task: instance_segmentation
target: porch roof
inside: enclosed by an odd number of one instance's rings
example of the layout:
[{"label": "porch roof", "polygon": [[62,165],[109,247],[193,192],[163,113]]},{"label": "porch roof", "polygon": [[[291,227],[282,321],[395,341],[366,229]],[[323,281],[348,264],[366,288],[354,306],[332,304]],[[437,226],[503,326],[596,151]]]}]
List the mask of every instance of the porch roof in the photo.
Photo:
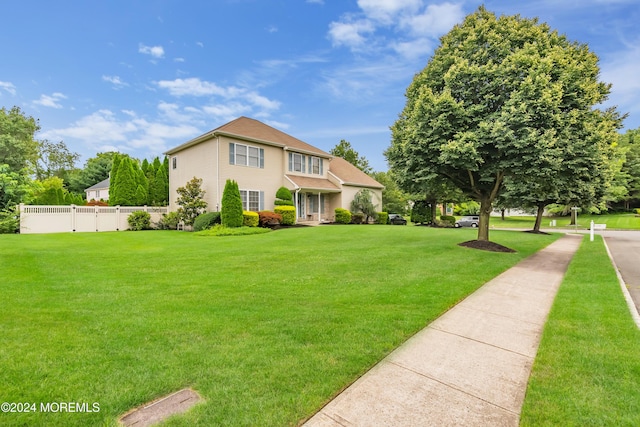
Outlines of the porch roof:
[{"label": "porch roof", "polygon": [[327,179],[319,178],[306,177],[294,175],[287,175],[286,176],[288,180],[292,182],[297,188],[307,190],[315,190],[325,192],[340,192],[341,190],[335,185]]}]

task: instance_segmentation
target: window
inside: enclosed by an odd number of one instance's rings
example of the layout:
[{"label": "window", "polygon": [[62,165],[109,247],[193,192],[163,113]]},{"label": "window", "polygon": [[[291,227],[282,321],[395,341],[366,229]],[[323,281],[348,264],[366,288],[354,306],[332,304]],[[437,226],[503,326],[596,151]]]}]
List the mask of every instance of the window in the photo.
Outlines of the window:
[{"label": "window", "polygon": [[[318,195],[314,194],[311,194],[307,197],[309,197],[309,209],[311,213],[318,213]],[[325,200],[324,194],[320,194],[320,198],[319,202],[320,206],[320,213],[324,214],[325,212],[324,206]]]},{"label": "window", "polygon": [[176,169],[177,167],[177,157],[173,157],[172,160],[172,169]]},{"label": "window", "polygon": [[240,194],[243,206],[243,210],[257,212],[264,209],[264,191],[244,190],[240,190]]},{"label": "window", "polygon": [[297,153],[293,153],[289,152],[289,171],[305,173],[305,164],[306,156]]},{"label": "window", "polygon": [[310,157],[309,160],[309,173],[318,175],[322,175],[323,173],[323,159],[316,157]]},{"label": "window", "polygon": [[229,152],[230,164],[235,165],[247,166],[259,168],[264,168],[264,149],[252,146],[244,145],[243,144],[229,143]]}]

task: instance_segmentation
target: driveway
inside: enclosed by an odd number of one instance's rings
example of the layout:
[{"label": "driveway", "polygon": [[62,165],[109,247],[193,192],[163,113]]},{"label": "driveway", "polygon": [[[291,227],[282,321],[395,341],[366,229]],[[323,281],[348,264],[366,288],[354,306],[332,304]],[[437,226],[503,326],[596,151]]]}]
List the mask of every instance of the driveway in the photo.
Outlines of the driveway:
[{"label": "driveway", "polygon": [[608,230],[600,232],[605,239],[614,260],[627,287],[638,312],[640,313],[640,231],[611,231]]}]

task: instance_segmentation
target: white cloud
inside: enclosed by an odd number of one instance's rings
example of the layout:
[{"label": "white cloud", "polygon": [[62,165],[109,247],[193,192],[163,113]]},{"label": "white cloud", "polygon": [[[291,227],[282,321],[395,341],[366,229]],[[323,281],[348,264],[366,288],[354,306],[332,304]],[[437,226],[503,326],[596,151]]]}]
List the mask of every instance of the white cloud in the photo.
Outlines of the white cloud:
[{"label": "white cloud", "polygon": [[313,4],[317,4],[324,5],[324,0],[306,0],[307,3]]},{"label": "white cloud", "polygon": [[367,35],[374,32],[375,28],[371,21],[364,19],[345,22],[331,22],[329,26],[329,37],[335,47],[343,45],[352,48],[358,48],[364,45]]},{"label": "white cloud", "polygon": [[189,78],[187,79],[177,79],[170,81],[165,80],[157,82],[157,84],[160,88],[168,90],[171,95],[176,96],[196,96],[219,95],[225,95],[225,89],[220,87],[214,83],[203,81],[198,78]]},{"label": "white cloud", "polygon": [[179,63],[185,62],[185,59],[180,57],[176,57],[178,58],[174,58],[174,62],[181,62]]},{"label": "white cloud", "polygon": [[627,50],[619,52],[614,52],[607,55],[608,60],[603,61],[601,65],[601,80],[612,85],[612,91],[606,105],[618,105],[618,109],[623,113],[629,112],[634,114],[640,114],[640,105],[637,100],[640,99],[640,81],[637,76],[640,76],[640,49],[637,45]]},{"label": "white cloud", "polygon": [[368,19],[379,21],[384,24],[390,24],[399,13],[412,14],[418,11],[423,4],[423,0],[358,0],[358,5],[362,10]]},{"label": "white cloud", "polygon": [[0,89],[1,89],[7,92],[12,95],[15,95],[16,93],[16,89],[14,85],[12,83],[8,82],[4,82],[0,81]]},{"label": "white cloud", "polygon": [[411,35],[418,36],[425,36],[435,38],[447,32],[456,24],[462,21],[465,15],[461,4],[444,3],[440,5],[430,5],[425,9],[423,13],[407,16],[402,19],[400,25],[408,30]]},{"label": "white cloud", "polygon": [[163,58],[164,56],[164,50],[162,46],[147,46],[141,43],[139,45],[139,53],[147,54],[150,55],[155,58]]},{"label": "white cloud", "polygon": [[267,27],[266,30],[268,33],[274,33],[278,32],[278,27],[274,25],[271,25]]},{"label": "white cloud", "polygon": [[57,109],[63,108],[59,101],[63,99],[68,99],[63,93],[55,92],[51,96],[42,94],[39,100],[33,101],[33,105],[34,104]]},{"label": "white cloud", "polygon": [[102,78],[103,81],[113,84],[115,89],[119,89],[123,87],[128,86],[128,84],[122,81],[119,76],[109,76],[103,75]]}]

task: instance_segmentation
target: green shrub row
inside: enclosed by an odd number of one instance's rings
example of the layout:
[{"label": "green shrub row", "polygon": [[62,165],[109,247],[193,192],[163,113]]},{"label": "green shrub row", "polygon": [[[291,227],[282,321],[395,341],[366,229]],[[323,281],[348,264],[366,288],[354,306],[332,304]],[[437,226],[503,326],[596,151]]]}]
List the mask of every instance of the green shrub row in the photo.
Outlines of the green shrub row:
[{"label": "green shrub row", "polygon": [[389,216],[388,212],[377,212],[376,215],[376,224],[388,224],[389,222]]}]

